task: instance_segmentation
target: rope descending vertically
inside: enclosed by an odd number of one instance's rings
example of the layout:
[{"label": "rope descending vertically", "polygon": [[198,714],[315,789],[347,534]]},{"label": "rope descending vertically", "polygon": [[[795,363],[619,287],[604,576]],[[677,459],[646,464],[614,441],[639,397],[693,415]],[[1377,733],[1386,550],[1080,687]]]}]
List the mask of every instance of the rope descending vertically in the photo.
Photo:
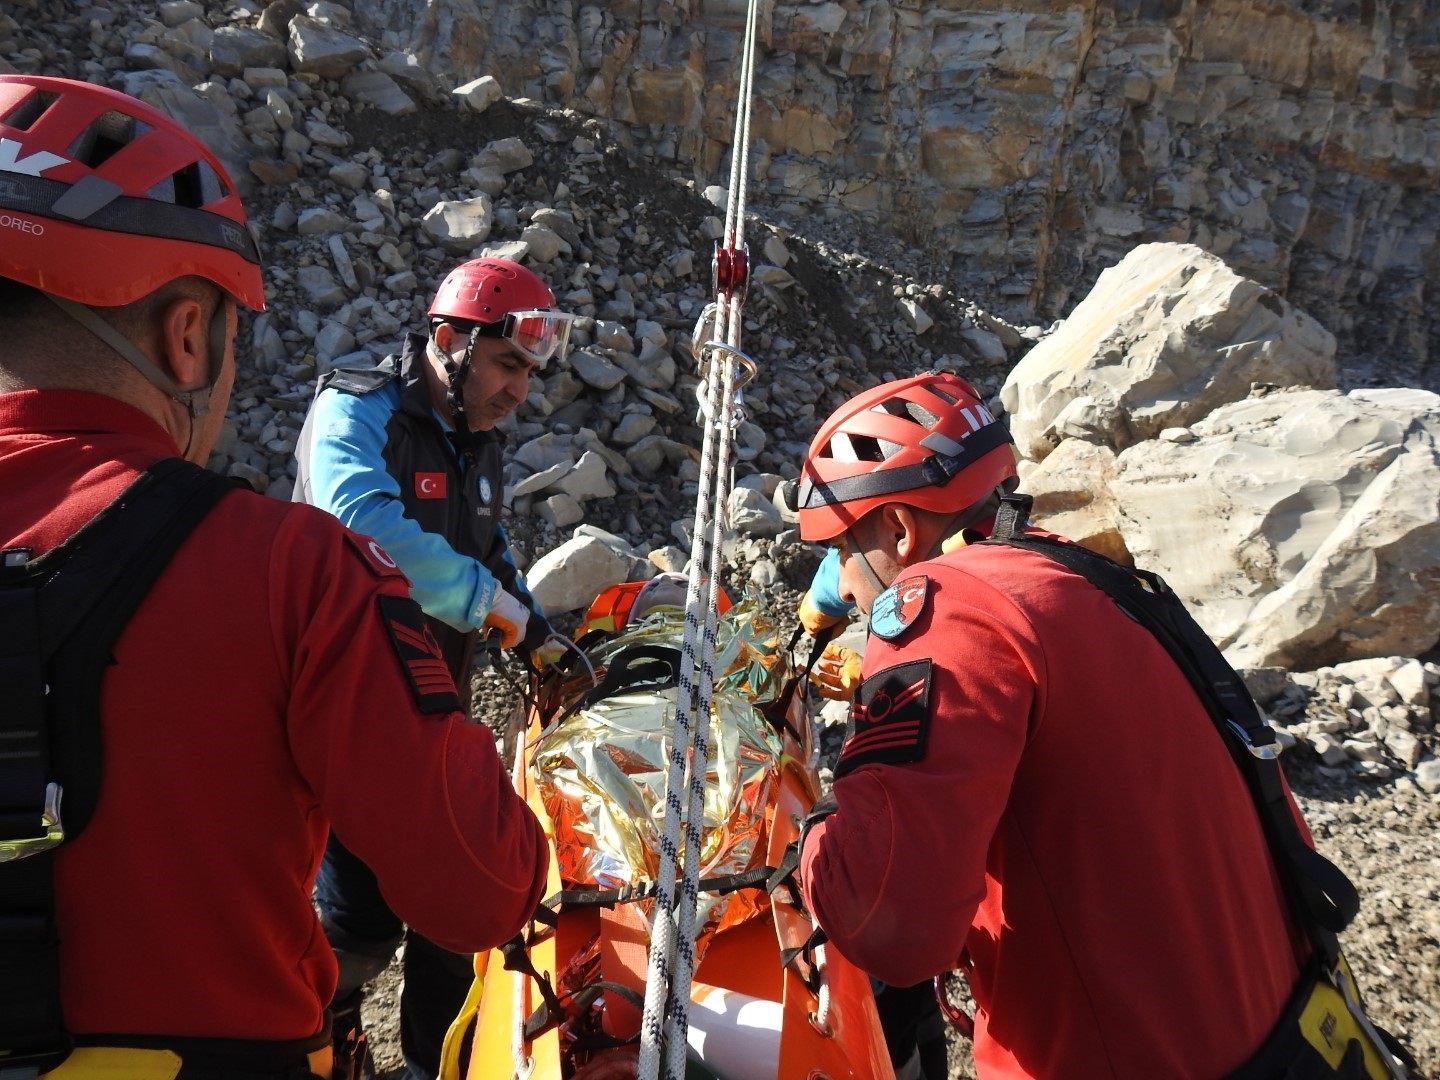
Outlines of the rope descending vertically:
[{"label": "rope descending vertically", "polygon": [[[743,221],[758,0],[748,2],[723,249],[717,245],[714,264],[715,298],[713,325],[720,338],[709,341],[704,314],[697,327],[693,346],[703,374],[699,394],[704,431],[687,593],[675,723],[668,761],[665,806],[641,1036],[638,1080],[657,1080],[662,1043],[667,1047],[665,1080],[680,1080],[684,1076],[690,990],[695,965],[694,940],[704,820],[704,788],[709,765],[708,724],[713,693],[716,618],[733,428],[738,421],[737,365],[753,374],[754,366],[738,349],[748,265],[743,243]],[[682,860],[679,850],[682,821],[685,825],[685,852]],[[687,806],[681,807],[681,788],[688,792]],[[678,869],[681,874],[678,899],[674,894]]]}]

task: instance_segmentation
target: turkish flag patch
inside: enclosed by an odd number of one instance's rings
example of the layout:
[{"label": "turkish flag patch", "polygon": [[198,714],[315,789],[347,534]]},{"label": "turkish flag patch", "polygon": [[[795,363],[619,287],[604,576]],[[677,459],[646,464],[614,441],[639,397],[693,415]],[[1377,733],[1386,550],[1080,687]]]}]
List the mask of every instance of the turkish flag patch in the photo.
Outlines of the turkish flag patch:
[{"label": "turkish flag patch", "polygon": [[438,643],[419,606],[412,598],[393,595],[380,595],[379,600],[380,609],[392,643],[420,711],[429,714],[462,711],[462,705],[450,672]]},{"label": "turkish flag patch", "polygon": [[443,499],[447,497],[447,474],[443,472],[415,472],[414,477],[414,488],[415,496],[420,499]]},{"label": "turkish flag patch", "polygon": [[862,765],[873,763],[902,763],[918,761],[924,758],[931,717],[929,696],[932,676],[932,660],[927,658],[887,668],[861,682],[852,706],[846,738],[835,771],[836,779]]}]

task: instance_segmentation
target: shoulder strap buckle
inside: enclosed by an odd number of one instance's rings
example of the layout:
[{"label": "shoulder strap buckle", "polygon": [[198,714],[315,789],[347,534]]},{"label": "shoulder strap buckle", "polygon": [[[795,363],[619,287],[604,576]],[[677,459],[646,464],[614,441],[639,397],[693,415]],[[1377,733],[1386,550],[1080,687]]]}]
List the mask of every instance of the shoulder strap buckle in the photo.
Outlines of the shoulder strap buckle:
[{"label": "shoulder strap buckle", "polygon": [[1033,503],[1032,495],[1016,492],[1001,496],[990,538],[996,540],[1007,541],[1023,534],[1029,520]]}]

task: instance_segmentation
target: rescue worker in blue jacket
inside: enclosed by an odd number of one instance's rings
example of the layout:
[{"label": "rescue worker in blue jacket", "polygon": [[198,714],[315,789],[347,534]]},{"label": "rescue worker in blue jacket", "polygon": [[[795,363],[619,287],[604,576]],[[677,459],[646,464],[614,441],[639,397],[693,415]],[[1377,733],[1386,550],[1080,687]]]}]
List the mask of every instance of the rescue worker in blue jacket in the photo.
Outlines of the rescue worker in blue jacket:
[{"label": "rescue worker in blue jacket", "polygon": [[[368,369],[338,369],[322,377],[299,441],[295,498],[327,510],[356,531],[373,538],[406,576],[457,685],[465,695],[477,637],[497,637],[501,647],[531,654],[541,650],[552,631],[512,558],[500,517],[502,509],[502,440],[495,428],[528,396],[530,376],[566,349],[573,316],[557,311],[552,292],[534,272],[510,260],[483,258],[464,263],[447,274],[429,308],[428,334],[407,334],[401,352]],[[384,969],[402,937],[402,926],[378,891],[374,876],[332,833],[316,886],[316,903],[342,969],[335,1001],[338,1034],[348,1025],[357,1026],[364,983]],[[471,958],[449,953],[413,932],[406,938],[404,990],[401,1001],[402,1046],[411,1077],[424,1080],[437,1076],[444,1033],[462,1005],[473,976]]]}]

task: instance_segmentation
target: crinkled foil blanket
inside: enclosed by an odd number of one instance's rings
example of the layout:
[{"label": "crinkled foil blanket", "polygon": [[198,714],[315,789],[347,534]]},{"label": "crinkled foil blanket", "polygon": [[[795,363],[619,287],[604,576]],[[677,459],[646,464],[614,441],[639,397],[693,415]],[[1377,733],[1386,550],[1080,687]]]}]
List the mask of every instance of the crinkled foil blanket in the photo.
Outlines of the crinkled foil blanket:
[{"label": "crinkled foil blanket", "polygon": [[[534,743],[531,761],[544,803],[554,823],[560,874],[566,885],[607,889],[654,880],[660,863],[659,842],[665,826],[665,791],[678,691],[673,687],[622,692],[577,709]],[[765,864],[769,821],[777,789],[782,744],[759,708],[777,699],[791,673],[790,655],[779,646],[776,626],[753,597],[735,605],[718,619],[714,669],[717,674],[711,705],[709,764],[705,789],[701,878],[722,876]],[[587,654],[600,674],[631,645],[682,646],[684,627],[682,611],[660,608]],[[726,895],[707,897],[697,925],[703,939],[758,912],[768,903],[762,891],[748,889]],[[591,687],[584,679],[553,714],[562,717]],[[649,921],[654,901],[643,901],[643,908]]]}]

